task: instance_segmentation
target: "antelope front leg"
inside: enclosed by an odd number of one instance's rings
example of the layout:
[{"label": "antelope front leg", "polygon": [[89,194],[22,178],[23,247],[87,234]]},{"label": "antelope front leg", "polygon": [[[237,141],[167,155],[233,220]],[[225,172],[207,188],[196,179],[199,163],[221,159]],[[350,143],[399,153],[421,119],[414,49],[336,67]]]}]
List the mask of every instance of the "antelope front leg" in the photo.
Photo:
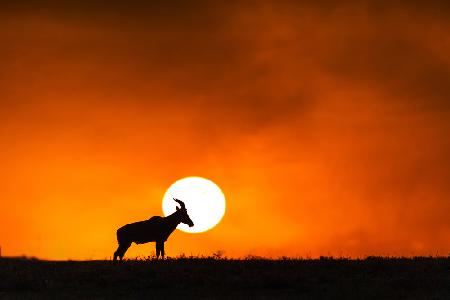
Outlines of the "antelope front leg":
[{"label": "antelope front leg", "polygon": [[164,257],[164,243],[162,242],[157,241],[156,244],[156,255],[158,260],[161,253],[162,257],[163,259]]},{"label": "antelope front leg", "polygon": [[164,246],[164,242],[162,242],[161,245],[161,251],[162,259],[164,260],[165,253]]}]

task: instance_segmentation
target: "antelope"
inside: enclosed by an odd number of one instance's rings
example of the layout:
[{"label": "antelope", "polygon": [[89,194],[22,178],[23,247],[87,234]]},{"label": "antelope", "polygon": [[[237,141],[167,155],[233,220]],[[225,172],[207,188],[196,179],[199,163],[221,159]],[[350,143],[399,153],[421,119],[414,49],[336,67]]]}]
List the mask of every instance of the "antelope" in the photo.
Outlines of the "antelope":
[{"label": "antelope", "polygon": [[133,223],[125,225],[117,230],[117,240],[119,245],[117,249],[114,253],[114,261],[116,261],[118,256],[121,261],[125,253],[133,242],[137,244],[142,244],[150,242],[156,242],[156,255],[158,260],[160,255],[164,259],[165,252],[164,249],[164,243],[180,222],[186,224],[190,227],[194,226],[194,224],[187,213],[185,205],[181,200],[173,198],[181,207],[176,206],[176,211],[172,214],[166,217],[154,216],[147,220]]}]

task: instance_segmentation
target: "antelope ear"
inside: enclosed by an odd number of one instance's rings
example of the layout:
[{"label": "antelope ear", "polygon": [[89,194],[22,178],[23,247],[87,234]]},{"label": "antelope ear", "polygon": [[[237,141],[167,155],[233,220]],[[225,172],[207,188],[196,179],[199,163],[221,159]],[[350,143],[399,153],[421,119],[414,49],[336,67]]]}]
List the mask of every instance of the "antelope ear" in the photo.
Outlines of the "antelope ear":
[{"label": "antelope ear", "polygon": [[177,205],[176,208],[177,211],[180,209]]}]

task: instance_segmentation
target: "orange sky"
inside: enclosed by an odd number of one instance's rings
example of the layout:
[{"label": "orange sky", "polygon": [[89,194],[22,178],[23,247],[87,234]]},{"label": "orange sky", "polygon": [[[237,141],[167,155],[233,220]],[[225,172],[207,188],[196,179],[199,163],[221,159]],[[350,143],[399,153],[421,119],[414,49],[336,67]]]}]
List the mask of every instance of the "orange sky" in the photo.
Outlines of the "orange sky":
[{"label": "orange sky", "polygon": [[[84,5],[45,1],[20,4],[0,4],[0,241],[3,255],[26,255],[54,259],[109,259],[116,247],[115,230],[123,224],[162,214],[161,201],[165,190],[178,178],[195,175],[215,180],[227,197],[227,211],[220,225],[203,234],[174,233],[166,245],[167,255],[209,254],[222,249],[229,256],[262,255],[272,256],[367,255],[448,255],[450,248],[450,8],[444,1],[428,1],[426,5],[409,1],[363,2],[356,4],[303,4],[298,1],[241,1],[177,2],[173,4],[112,1],[105,5],[96,0]],[[147,255],[154,251],[154,245],[132,246],[128,256]]]}]

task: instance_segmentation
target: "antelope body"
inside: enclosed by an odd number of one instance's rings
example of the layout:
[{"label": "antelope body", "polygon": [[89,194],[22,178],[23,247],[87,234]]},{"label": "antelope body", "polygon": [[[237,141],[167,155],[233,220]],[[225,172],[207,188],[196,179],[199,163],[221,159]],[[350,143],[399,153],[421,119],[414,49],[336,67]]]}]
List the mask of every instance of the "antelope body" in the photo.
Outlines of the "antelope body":
[{"label": "antelope body", "polygon": [[117,249],[114,253],[114,261],[116,261],[118,256],[121,261],[125,253],[133,242],[137,244],[141,244],[151,242],[156,242],[156,255],[158,259],[161,254],[163,259],[165,254],[164,249],[164,243],[180,223],[184,223],[192,227],[194,225],[187,213],[187,211],[183,202],[174,198],[174,199],[181,207],[176,207],[176,211],[172,214],[166,217],[154,216],[147,220],[133,223],[125,225],[117,230],[117,240],[119,245]]}]

